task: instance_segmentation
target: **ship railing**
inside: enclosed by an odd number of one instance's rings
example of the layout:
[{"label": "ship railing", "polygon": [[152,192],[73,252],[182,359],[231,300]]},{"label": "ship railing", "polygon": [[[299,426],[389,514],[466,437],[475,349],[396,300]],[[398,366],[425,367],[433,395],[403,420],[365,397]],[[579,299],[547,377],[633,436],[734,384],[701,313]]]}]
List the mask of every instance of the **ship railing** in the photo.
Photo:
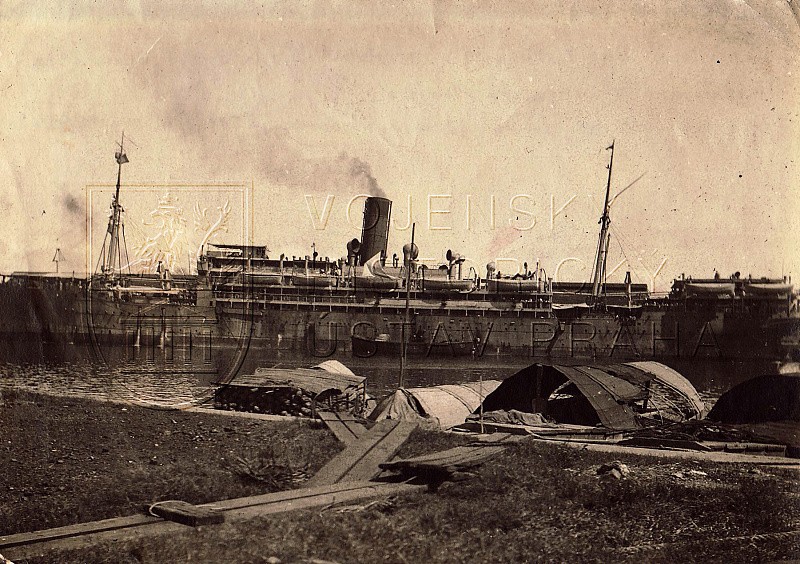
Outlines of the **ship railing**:
[{"label": "ship railing", "polygon": [[[337,291],[324,294],[316,292],[279,291],[262,289],[256,292],[240,291],[215,292],[217,303],[228,304],[231,308],[235,304],[250,303],[254,305],[278,304],[280,308],[293,309],[332,310],[341,308],[358,310],[397,311],[404,307],[405,299],[398,294],[372,294]],[[553,314],[551,295],[540,295],[538,299],[510,300],[475,299],[467,300],[454,296],[435,296],[422,292],[413,292],[411,296],[412,309],[421,311],[444,312],[450,315],[482,316],[491,311],[498,315],[521,316],[523,312],[536,316],[547,317]]]},{"label": "ship railing", "polygon": [[[238,299],[251,299],[261,301],[293,301],[297,300],[318,302],[363,303],[367,301],[388,301],[405,299],[403,291],[379,292],[366,291],[350,288],[336,288],[318,289],[287,286],[275,286],[260,288],[248,288],[241,286],[218,287],[213,288],[215,297],[222,300],[231,298]],[[415,290],[410,293],[414,299],[434,301],[447,301],[467,303],[521,303],[525,309],[531,308],[530,304],[539,304],[539,307],[546,307],[553,302],[553,294],[544,292],[536,294],[516,295],[500,295],[482,292],[448,294]]]}]

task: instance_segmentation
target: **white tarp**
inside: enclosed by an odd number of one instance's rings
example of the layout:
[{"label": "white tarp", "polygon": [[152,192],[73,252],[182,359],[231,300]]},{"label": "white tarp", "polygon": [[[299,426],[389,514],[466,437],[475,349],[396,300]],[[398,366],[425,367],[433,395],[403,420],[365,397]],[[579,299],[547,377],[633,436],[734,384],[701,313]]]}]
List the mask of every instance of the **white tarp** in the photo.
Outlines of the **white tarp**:
[{"label": "white tarp", "polygon": [[481,382],[472,382],[456,385],[446,385],[422,388],[400,388],[381,402],[369,417],[376,421],[384,419],[403,420],[424,420],[444,429],[451,428],[464,422],[467,416],[474,412],[480,405],[485,397],[499,386],[501,382],[496,380],[488,380]]}]

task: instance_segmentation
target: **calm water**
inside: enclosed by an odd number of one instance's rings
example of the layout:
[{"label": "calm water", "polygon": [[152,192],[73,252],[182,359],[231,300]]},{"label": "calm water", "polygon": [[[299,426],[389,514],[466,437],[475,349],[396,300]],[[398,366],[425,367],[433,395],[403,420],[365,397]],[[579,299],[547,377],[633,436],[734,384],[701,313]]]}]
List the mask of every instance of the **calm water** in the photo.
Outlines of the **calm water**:
[{"label": "calm water", "polygon": [[[83,396],[138,403],[159,408],[181,408],[210,402],[218,376],[204,363],[189,365],[152,358],[145,361],[98,362],[53,360],[41,362],[0,362],[0,388],[14,388],[58,394]],[[483,379],[504,379],[528,363],[522,362],[514,366],[476,362],[466,359],[428,359],[421,362],[411,362],[404,373],[406,388],[458,383]],[[692,362],[686,361],[666,362],[687,377],[705,400],[712,402],[722,393],[738,383],[758,375],[775,370],[768,363],[713,361]],[[399,362],[395,360],[354,359],[344,362],[353,372],[367,378],[368,392],[374,397],[382,397],[397,388],[400,377]],[[323,360],[304,357],[282,357],[268,363],[249,361],[241,365],[237,374],[250,374],[260,366],[287,367],[309,367]]]}]

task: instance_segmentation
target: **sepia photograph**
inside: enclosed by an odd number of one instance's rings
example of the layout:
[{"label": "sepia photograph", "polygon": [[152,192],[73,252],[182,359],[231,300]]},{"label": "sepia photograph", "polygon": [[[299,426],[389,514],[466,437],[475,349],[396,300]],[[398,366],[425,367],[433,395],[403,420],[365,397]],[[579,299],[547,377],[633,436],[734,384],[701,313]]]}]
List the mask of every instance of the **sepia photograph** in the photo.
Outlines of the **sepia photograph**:
[{"label": "sepia photograph", "polygon": [[474,562],[787,562],[800,560],[800,3],[796,0],[537,0],[481,1],[201,0],[197,2],[8,0],[0,8],[0,564],[219,562],[286,564]]}]

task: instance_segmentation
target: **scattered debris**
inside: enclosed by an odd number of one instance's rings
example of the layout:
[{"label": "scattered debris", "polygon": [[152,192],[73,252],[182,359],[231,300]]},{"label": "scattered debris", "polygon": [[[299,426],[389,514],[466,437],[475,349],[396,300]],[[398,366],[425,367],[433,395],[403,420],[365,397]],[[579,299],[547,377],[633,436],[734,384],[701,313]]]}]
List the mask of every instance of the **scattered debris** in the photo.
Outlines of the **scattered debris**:
[{"label": "scattered debris", "polygon": [[618,479],[622,479],[630,474],[630,470],[627,465],[618,461],[614,461],[610,463],[603,464],[596,469],[596,474],[601,477],[612,477]]},{"label": "scattered debris", "polygon": [[258,459],[247,459],[235,456],[229,464],[230,468],[238,475],[267,485],[274,491],[296,487],[309,479],[308,471],[308,464],[301,468],[294,468],[279,464],[272,450],[267,448]]},{"label": "scattered debris", "polygon": [[704,419],[699,421],[694,420],[677,423],[670,425],[637,430],[630,439],[620,442],[621,445],[666,449],[682,449],[754,454],[761,454],[773,456],[793,456],[790,452],[791,436],[798,437],[798,426],[795,422],[769,423],[747,426],[715,422]]}]

